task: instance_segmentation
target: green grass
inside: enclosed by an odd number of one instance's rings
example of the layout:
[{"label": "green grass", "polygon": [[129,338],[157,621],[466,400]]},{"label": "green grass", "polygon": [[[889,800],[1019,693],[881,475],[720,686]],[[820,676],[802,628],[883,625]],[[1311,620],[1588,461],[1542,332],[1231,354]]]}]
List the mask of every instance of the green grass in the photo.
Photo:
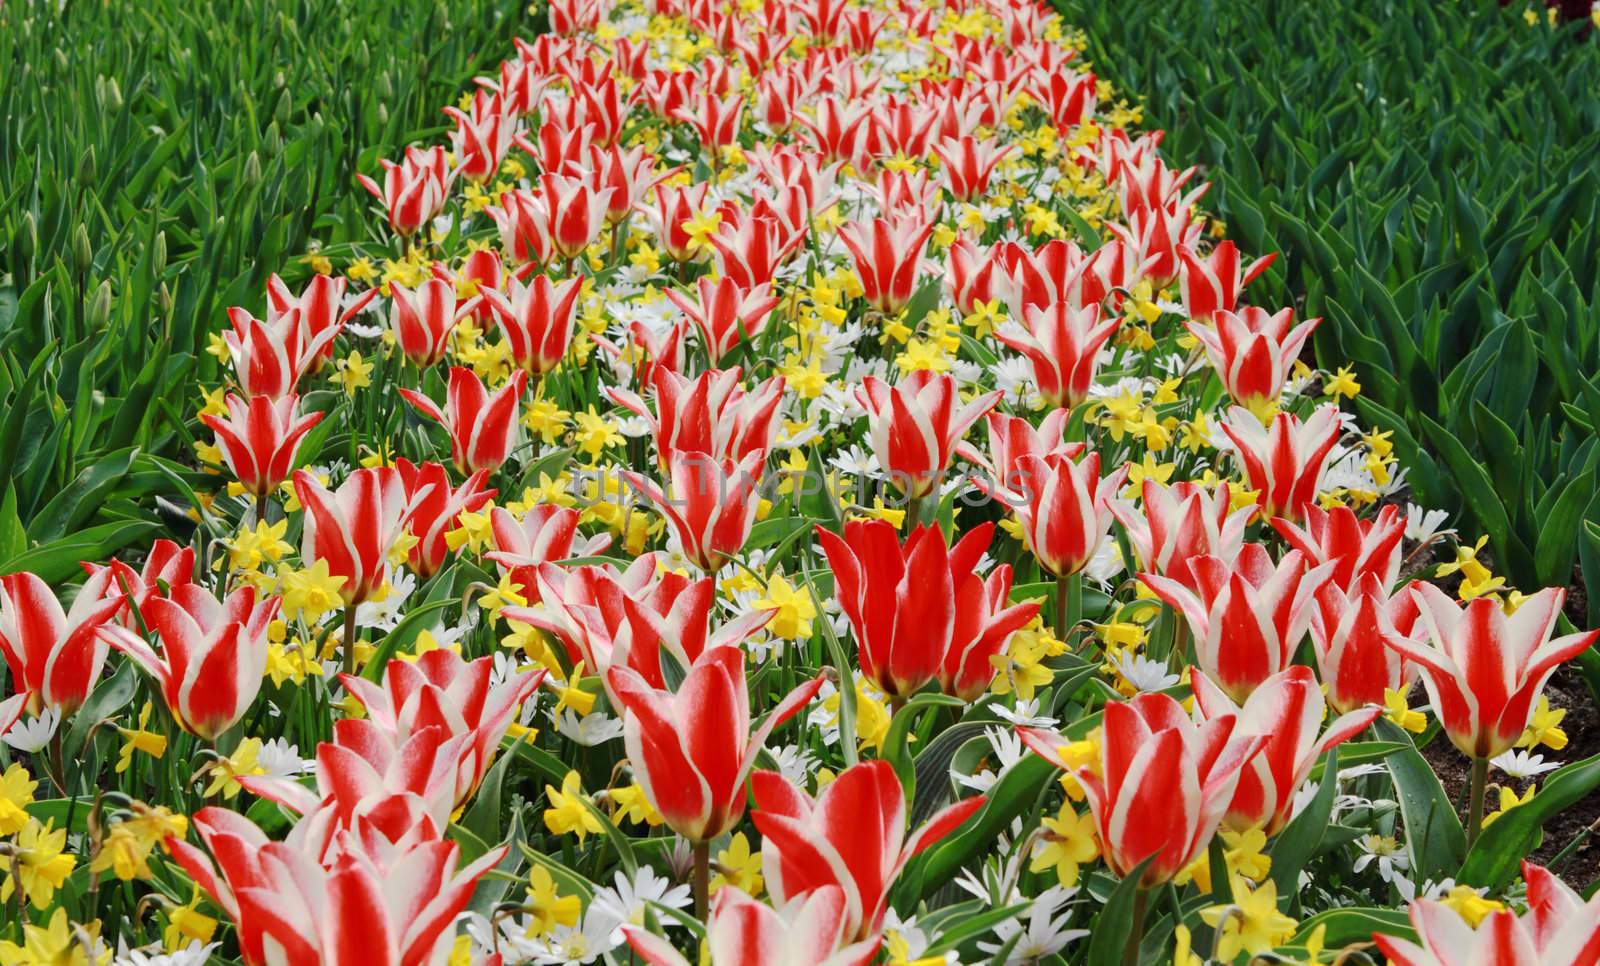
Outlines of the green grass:
[{"label": "green grass", "polygon": [[[1284,256],[1249,293],[1250,301],[1326,317],[1314,344],[1321,365],[1354,364],[1364,391],[1358,403],[1365,420],[1390,429],[1419,503],[1460,510],[1465,531],[1489,535],[1495,561],[1520,586],[1566,585],[1578,558],[1588,573],[1600,573],[1600,500],[1595,500],[1600,457],[1600,220],[1600,42],[1566,28],[1528,27],[1517,7],[1503,10],[1490,0],[1443,4],[1412,0],[1375,0],[1365,3],[1130,0],[1112,5],[1084,0],[1059,0],[1067,20],[1086,29],[1096,72],[1146,104],[1149,123],[1170,130],[1163,149],[1176,165],[1200,164],[1215,187],[1208,199],[1243,246]],[[1591,620],[1600,620],[1600,599],[1590,594]]]},{"label": "green grass", "polygon": [[134,498],[183,494],[184,417],[193,414],[199,386],[219,383],[218,361],[204,352],[207,334],[219,330],[230,304],[262,309],[265,280],[275,270],[295,284],[311,271],[299,258],[314,245],[335,253],[375,225],[354,175],[445,124],[439,111],[511,50],[511,36],[526,29],[524,7],[513,0],[457,0],[448,4],[397,4],[376,0],[248,0],[227,4],[72,0],[0,6],[0,10],[0,241],[0,473],[0,571],[42,564],[18,553],[90,529],[90,541],[43,561],[53,573],[80,550],[92,560],[146,534],[158,520]]}]

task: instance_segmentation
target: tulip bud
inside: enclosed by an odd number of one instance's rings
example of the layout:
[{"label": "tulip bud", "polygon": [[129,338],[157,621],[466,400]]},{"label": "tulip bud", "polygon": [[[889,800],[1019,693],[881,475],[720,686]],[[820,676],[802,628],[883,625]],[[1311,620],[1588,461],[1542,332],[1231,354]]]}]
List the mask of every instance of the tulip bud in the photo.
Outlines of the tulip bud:
[{"label": "tulip bud", "polygon": [[245,161],[243,172],[243,180],[246,185],[253,187],[261,183],[262,175],[260,158],[256,152],[252,151]]},{"label": "tulip bud", "polygon": [[94,184],[96,173],[96,154],[94,148],[91,144],[81,157],[76,177],[78,185],[86,187]]},{"label": "tulip bud", "polygon": [[159,277],[167,266],[168,252],[167,242],[164,231],[158,233],[153,243],[151,255],[151,270],[153,276]]},{"label": "tulip bud", "polygon": [[291,93],[285,88],[281,93],[272,117],[282,125],[287,125],[291,119],[293,106],[293,99]]},{"label": "tulip bud", "polygon": [[18,265],[28,265],[37,247],[37,227],[33,214],[29,212],[24,212],[20,223],[12,234],[11,247],[17,256],[16,261]]},{"label": "tulip bud", "polygon": [[283,141],[280,129],[276,121],[271,121],[263,137],[263,147],[269,156],[276,156],[282,153],[283,147]]},{"label": "tulip bud", "polygon": [[76,226],[73,234],[71,247],[74,263],[74,270],[80,275],[85,274],[89,269],[93,260],[93,251],[86,227],[81,223]]},{"label": "tulip bud", "polygon": [[370,65],[371,60],[370,49],[365,39],[359,42],[353,59],[354,65],[358,72],[364,72]]},{"label": "tulip bud", "polygon": [[96,81],[96,94],[102,108],[109,112],[119,112],[124,104],[119,84],[114,77],[110,78],[99,76]]},{"label": "tulip bud", "polygon": [[105,328],[108,322],[111,309],[112,288],[109,280],[103,280],[89,301],[86,311],[86,320],[91,331],[97,331]]},{"label": "tulip bud", "polygon": [[376,89],[380,103],[391,101],[394,96],[393,84],[390,72],[386,70],[379,75]]},{"label": "tulip bud", "polygon": [[164,281],[158,291],[158,306],[160,314],[163,318],[171,318],[174,307],[174,297],[170,289]]}]

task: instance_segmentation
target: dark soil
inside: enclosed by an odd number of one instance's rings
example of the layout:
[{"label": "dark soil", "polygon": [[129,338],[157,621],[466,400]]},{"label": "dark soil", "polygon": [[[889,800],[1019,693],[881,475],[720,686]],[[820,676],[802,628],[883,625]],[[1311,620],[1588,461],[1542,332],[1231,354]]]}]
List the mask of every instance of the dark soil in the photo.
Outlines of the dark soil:
[{"label": "dark soil", "polygon": [[[1534,750],[1547,760],[1568,764],[1600,754],[1600,711],[1577,670],[1569,665],[1557,671],[1545,690],[1552,707],[1567,709],[1561,725],[1568,738],[1568,745],[1559,752],[1544,748]],[[1529,858],[1545,865],[1585,830],[1600,821],[1600,791],[1592,792],[1545,824],[1542,844]],[[1465,807],[1470,776],[1470,763],[1441,733],[1421,752],[1437,774],[1452,800]],[[1555,870],[1564,881],[1580,891],[1600,877],[1600,828]],[[1525,791],[1529,781],[1515,781],[1492,769],[1487,803],[1490,811],[1498,806],[1496,783],[1510,782],[1519,795]],[[1537,783],[1552,773],[1531,781]]]}]

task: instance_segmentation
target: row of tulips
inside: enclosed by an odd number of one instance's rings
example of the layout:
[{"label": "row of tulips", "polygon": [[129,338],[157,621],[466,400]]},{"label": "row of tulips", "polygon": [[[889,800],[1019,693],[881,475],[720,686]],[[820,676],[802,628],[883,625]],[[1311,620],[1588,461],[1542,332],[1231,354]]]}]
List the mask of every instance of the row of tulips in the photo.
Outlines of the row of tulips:
[{"label": "row of tulips", "polygon": [[[1396,962],[1594,963],[1598,907],[1531,862],[1521,891],[1469,878],[1503,817],[1534,800],[1512,788],[1543,762],[1515,749],[1564,742],[1545,686],[1596,634],[1560,633],[1563,590],[1510,591],[1466,543],[1428,575],[1453,534],[1404,498],[1388,440],[1340,411],[1355,382],[1298,361],[1318,322],[1244,301],[1272,257],[1248,261],[1198,207],[1209,186],[1160,157],[1160,138],[1082,62],[1071,30],[1033,0],[555,0],[549,26],[447,111],[449,143],[414,146],[361,184],[376,202],[372,242],[295,284],[273,275],[261,309],[235,307],[212,347],[228,372],[194,420],[198,486],[186,527],[61,589],[25,572],[0,578],[0,646],[10,673],[0,721],[10,760],[0,774],[1,966],[22,962],[468,963],[832,963],[1233,961],[1250,955],[1341,962],[1372,939]],[[1438,732],[1473,762],[1464,826],[1416,747]],[[1490,768],[1505,772],[1500,810],[1489,810]],[[1408,705],[1419,682],[1434,720]]]}]

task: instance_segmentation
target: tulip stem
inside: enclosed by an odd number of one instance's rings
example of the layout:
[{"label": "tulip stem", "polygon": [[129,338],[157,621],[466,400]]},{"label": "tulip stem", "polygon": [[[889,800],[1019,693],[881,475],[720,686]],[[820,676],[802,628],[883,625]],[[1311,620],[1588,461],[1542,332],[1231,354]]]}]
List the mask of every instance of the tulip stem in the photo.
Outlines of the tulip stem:
[{"label": "tulip stem", "polygon": [[1069,643],[1069,635],[1080,621],[1082,609],[1082,584],[1081,572],[1056,577],[1056,598],[1055,627],[1056,635],[1064,643]]},{"label": "tulip stem", "polygon": [[905,532],[909,534],[914,531],[920,522],[922,503],[922,496],[910,495],[907,500],[904,524]]},{"label": "tulip stem", "polygon": [[1123,966],[1138,966],[1140,959],[1140,950],[1149,896],[1149,889],[1141,885],[1135,891],[1131,916],[1130,930],[1122,959]]},{"label": "tulip stem", "polygon": [[254,518],[253,522],[254,526],[258,527],[265,522],[267,513],[267,496],[265,492],[258,492],[255,497],[254,510]]},{"label": "tulip stem", "polygon": [[357,674],[356,661],[356,619],[357,605],[353,603],[346,606],[344,617],[343,645],[344,649],[344,673],[351,675]]},{"label": "tulip stem", "polygon": [[709,842],[704,842],[695,845],[693,849],[693,865],[691,885],[696,916],[700,921],[705,922],[708,914],[709,873],[710,856]]},{"label": "tulip stem", "polygon": [[1466,844],[1470,848],[1477,839],[1482,829],[1485,801],[1486,786],[1489,758],[1477,757],[1473,759],[1470,783],[1469,800],[1469,811]]}]

